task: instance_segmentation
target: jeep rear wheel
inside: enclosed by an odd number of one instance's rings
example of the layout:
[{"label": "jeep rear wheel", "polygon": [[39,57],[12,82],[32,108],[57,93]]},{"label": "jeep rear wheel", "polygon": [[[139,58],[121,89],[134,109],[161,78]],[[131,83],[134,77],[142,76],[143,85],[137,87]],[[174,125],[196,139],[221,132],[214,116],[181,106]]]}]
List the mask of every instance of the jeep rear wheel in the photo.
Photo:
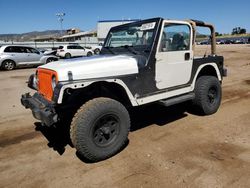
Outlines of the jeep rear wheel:
[{"label": "jeep rear wheel", "polygon": [[221,97],[222,93],[221,89],[221,85],[219,81],[216,77],[212,76],[202,76],[197,80],[195,88],[195,98],[193,101],[194,106],[198,112],[204,115],[209,115],[215,113],[218,109],[220,105],[221,101]]},{"label": "jeep rear wheel", "polygon": [[78,111],[75,115],[72,121],[71,126],[70,134],[72,142],[76,149],[79,154],[85,158],[91,161],[99,161],[110,157],[118,152],[123,147],[126,142],[129,131],[130,125],[130,120],[129,115],[125,107],[120,103],[112,99],[106,98],[96,98],[85,103]]}]

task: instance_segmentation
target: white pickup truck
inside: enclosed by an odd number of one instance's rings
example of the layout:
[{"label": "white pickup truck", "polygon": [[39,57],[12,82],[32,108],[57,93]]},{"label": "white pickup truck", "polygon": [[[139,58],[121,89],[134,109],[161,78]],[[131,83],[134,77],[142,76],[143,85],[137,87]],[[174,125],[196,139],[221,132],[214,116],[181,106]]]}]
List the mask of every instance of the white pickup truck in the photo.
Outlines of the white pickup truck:
[{"label": "white pickup truck", "polygon": [[[223,57],[216,55],[216,44],[214,27],[201,21],[192,20],[184,21],[171,20],[160,18],[153,18],[111,28],[99,56],[88,57],[47,64],[39,67],[34,75],[30,77],[28,86],[38,91],[32,96],[28,93],[22,95],[21,101],[24,107],[31,109],[35,118],[40,120],[46,126],[63,126],[65,114],[71,119],[70,132],[71,141],[80,155],[92,161],[97,161],[105,159],[117,153],[123,146],[126,141],[130,128],[130,117],[127,109],[133,107],[155,102],[168,106],[187,101],[191,101],[191,103],[201,114],[208,115],[215,113],[219,108],[221,100],[221,85],[223,76],[227,76],[223,63]],[[196,27],[208,27],[211,31],[211,54],[201,57],[194,57],[195,45]]]}]

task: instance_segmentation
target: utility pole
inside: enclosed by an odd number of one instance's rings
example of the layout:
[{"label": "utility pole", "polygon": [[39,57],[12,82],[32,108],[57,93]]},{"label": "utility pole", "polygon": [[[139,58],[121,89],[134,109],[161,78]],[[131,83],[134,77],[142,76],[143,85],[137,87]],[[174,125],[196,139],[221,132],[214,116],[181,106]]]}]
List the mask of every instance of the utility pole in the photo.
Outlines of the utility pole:
[{"label": "utility pole", "polygon": [[56,15],[58,18],[59,23],[60,22],[61,29],[61,33],[60,33],[62,37],[63,33],[63,26],[64,16],[67,14],[63,13],[57,13]]}]

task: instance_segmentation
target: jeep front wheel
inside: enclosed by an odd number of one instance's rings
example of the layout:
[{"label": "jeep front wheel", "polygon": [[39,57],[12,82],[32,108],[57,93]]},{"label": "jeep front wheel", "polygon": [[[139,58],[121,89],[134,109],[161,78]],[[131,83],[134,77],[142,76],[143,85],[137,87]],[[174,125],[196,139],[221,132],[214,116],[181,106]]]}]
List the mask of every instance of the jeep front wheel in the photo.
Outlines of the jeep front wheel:
[{"label": "jeep front wheel", "polygon": [[71,126],[70,132],[71,140],[77,151],[80,155],[87,159],[91,161],[99,161],[110,157],[115,154],[123,147],[126,142],[129,131],[130,125],[130,120],[128,112],[124,106],[119,102],[109,98],[96,98],[85,103],[78,111],[75,115],[72,121]]},{"label": "jeep front wheel", "polygon": [[193,101],[194,106],[198,112],[204,115],[209,115],[215,113],[218,109],[220,105],[221,101],[221,97],[222,93],[221,89],[221,85],[219,81],[216,77],[212,76],[201,76],[197,81],[195,87],[195,98]]}]

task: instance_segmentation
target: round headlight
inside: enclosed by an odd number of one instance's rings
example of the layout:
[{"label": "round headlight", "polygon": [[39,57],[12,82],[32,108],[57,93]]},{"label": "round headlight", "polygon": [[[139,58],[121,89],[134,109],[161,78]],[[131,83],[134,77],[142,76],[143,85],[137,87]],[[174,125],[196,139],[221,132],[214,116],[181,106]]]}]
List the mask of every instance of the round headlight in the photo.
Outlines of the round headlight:
[{"label": "round headlight", "polygon": [[54,89],[55,88],[57,83],[56,76],[54,74],[52,77],[52,82],[51,83],[53,91]]}]

